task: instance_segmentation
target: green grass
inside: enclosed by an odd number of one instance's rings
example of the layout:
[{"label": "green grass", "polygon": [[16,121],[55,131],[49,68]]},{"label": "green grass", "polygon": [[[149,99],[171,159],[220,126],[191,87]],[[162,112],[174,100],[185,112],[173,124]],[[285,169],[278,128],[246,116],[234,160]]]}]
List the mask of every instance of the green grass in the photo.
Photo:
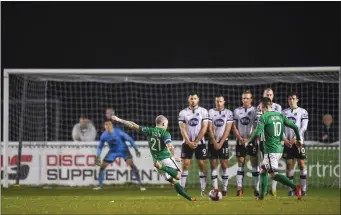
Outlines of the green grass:
[{"label": "green grass", "polygon": [[222,201],[216,202],[209,201],[207,197],[199,197],[199,189],[189,189],[188,193],[198,197],[198,201],[194,202],[189,201],[177,196],[175,192],[169,185],[164,188],[150,188],[146,191],[142,192],[136,188],[106,188],[98,191],[94,191],[90,188],[68,188],[58,187],[54,189],[47,189],[28,187],[2,189],[2,214],[340,214],[340,190],[336,188],[312,188],[308,190],[308,195],[299,202],[296,197],[287,197],[287,189],[279,189],[277,198],[268,197],[262,201],[255,201],[252,196],[252,189],[246,189],[243,197],[235,197],[235,188],[231,188],[228,196],[224,197]]}]

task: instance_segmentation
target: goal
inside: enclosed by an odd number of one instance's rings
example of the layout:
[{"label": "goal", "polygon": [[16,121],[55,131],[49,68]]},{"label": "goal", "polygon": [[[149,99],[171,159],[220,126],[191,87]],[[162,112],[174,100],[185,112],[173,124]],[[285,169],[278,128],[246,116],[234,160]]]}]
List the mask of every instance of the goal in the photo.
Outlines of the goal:
[{"label": "goal", "polygon": [[[132,120],[139,124],[153,126],[155,117],[161,113],[170,119],[169,129],[176,148],[176,153],[180,154],[182,140],[178,124],[178,113],[187,106],[187,98],[190,92],[198,92],[200,99],[200,106],[209,109],[214,107],[214,97],[218,94],[225,95],[226,107],[232,111],[241,105],[241,93],[249,89],[253,95],[253,105],[257,105],[265,88],[272,88],[275,95],[273,100],[284,108],[288,107],[287,96],[290,92],[297,92],[300,98],[299,105],[309,112],[309,126],[304,138],[307,148],[308,186],[341,186],[339,178],[340,170],[340,152],[338,139],[330,143],[322,143],[318,141],[322,124],[323,114],[332,114],[335,126],[339,128],[340,116],[340,95],[339,91],[340,67],[290,67],[286,68],[245,68],[219,69],[215,68],[199,69],[4,69],[4,80],[3,138],[1,146],[1,181],[4,187],[16,183],[32,185],[57,184],[71,186],[82,186],[95,185],[99,169],[95,165],[95,153],[99,136],[103,129],[106,108],[113,108],[118,116]],[[162,184],[166,183],[153,169],[145,137],[141,134],[122,128],[134,138],[143,155],[139,158],[134,158],[139,170],[144,184]],[[135,183],[133,174],[123,161],[118,160],[107,169],[105,184],[118,184]],[[72,141],[72,128],[83,114],[87,116],[90,122],[95,126],[97,135],[94,140],[84,142]],[[234,149],[235,137],[230,135],[229,186],[235,186],[237,169]],[[192,162],[188,182],[188,186],[200,186],[196,162]],[[247,162],[244,181],[245,186],[252,186],[251,165]],[[281,161],[279,169],[284,173],[285,167],[284,161]]]}]

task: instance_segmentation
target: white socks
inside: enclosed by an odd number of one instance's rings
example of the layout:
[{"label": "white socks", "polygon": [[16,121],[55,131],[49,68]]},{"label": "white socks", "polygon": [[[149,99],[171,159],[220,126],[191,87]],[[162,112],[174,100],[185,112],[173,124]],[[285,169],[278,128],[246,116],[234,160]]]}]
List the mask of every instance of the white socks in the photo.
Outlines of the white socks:
[{"label": "white socks", "polygon": [[300,183],[302,187],[302,191],[306,191],[307,188],[306,183],[307,170],[305,167],[304,169],[300,171]]},{"label": "white socks", "polygon": [[222,177],[223,191],[227,191],[228,181],[228,168],[224,169],[222,171]]},{"label": "white socks", "polygon": [[212,182],[212,186],[213,184],[214,189],[218,189],[218,169],[213,169],[212,172],[211,176]]},{"label": "white socks", "polygon": [[240,188],[242,188],[243,182],[244,172],[244,168],[242,167],[238,167],[237,176],[236,175],[237,181],[237,186]]},{"label": "white socks", "polygon": [[200,180],[201,187],[201,191],[205,191],[206,187],[206,176],[204,172],[199,172]]},{"label": "white socks", "polygon": [[186,185],[186,182],[188,174],[188,170],[186,170],[182,172],[181,179],[181,185],[184,189]]},{"label": "white socks", "polygon": [[260,180],[259,171],[259,167],[255,167],[257,168],[252,168],[252,175],[254,179],[254,189],[259,192],[259,184]]}]

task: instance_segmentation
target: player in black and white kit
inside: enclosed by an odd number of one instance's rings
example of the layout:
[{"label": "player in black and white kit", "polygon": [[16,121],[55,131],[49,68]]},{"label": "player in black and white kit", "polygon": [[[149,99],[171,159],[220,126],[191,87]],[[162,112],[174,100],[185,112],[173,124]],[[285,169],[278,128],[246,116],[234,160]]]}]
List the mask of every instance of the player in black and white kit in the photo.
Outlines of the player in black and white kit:
[{"label": "player in black and white kit", "polygon": [[209,129],[210,139],[208,145],[208,158],[210,159],[211,169],[212,171],[211,176],[212,182],[214,189],[218,189],[218,172],[219,172],[217,160],[219,158],[222,170],[222,195],[226,196],[227,192],[228,180],[228,161],[229,157],[228,138],[232,127],[233,121],[233,114],[230,110],[225,108],[225,101],[223,96],[220,95],[215,98],[216,108],[210,109],[209,112]]},{"label": "player in black and white kit", "polygon": [[[307,189],[306,183],[307,169],[305,165],[305,161],[306,157],[305,150],[303,143],[304,139],[304,133],[307,129],[308,123],[308,112],[304,109],[298,106],[297,104],[299,100],[297,93],[290,93],[288,96],[288,101],[289,107],[282,112],[287,118],[295,123],[299,129],[301,141],[302,141],[302,147],[298,148],[293,142],[297,140],[294,131],[291,129],[286,127],[285,130],[284,145],[283,158],[286,159],[287,166],[286,171],[288,178],[293,181],[294,177],[294,170],[295,158],[297,161],[297,163],[300,169],[300,183],[302,187],[302,196],[306,196],[306,187]],[[289,191],[289,196],[294,196],[294,192],[291,188]]]},{"label": "player in black and white kit", "polygon": [[[267,191],[267,195],[269,192],[272,196],[276,197],[277,194],[276,193],[277,181],[270,179],[269,179],[270,181],[271,187],[272,188]],[[270,98],[271,101],[275,100],[274,99],[274,93],[272,89],[270,88],[266,88],[263,93],[263,98],[265,97]],[[282,106],[274,102],[272,102],[272,111],[279,112],[281,113],[282,111]],[[263,155],[263,148],[264,134],[261,134],[260,139],[259,148]],[[259,105],[257,108],[257,122],[258,120],[262,114],[262,110],[261,112]]]},{"label": "player in black and white kit", "polygon": [[244,172],[245,158],[249,154],[252,167],[252,175],[254,179],[254,195],[257,196],[259,195],[259,172],[257,152],[258,152],[258,146],[254,142],[245,147],[245,144],[256,126],[256,108],[252,106],[252,93],[249,91],[245,91],[242,95],[242,101],[243,105],[235,109],[233,114],[234,116],[234,122],[233,129],[237,139],[236,150],[236,156],[238,160],[237,183],[237,196],[243,196],[243,182]]},{"label": "player in black and white kit", "polygon": [[201,186],[201,195],[205,195],[206,183],[206,176],[207,172],[206,167],[206,161],[208,152],[204,137],[208,127],[208,113],[206,109],[198,106],[199,98],[197,93],[191,93],[188,99],[189,106],[181,111],[180,110],[179,117],[179,123],[181,134],[184,140],[181,152],[182,168],[181,184],[185,189],[188,172],[190,166],[190,162],[194,153],[197,160],[200,171],[199,173]]}]

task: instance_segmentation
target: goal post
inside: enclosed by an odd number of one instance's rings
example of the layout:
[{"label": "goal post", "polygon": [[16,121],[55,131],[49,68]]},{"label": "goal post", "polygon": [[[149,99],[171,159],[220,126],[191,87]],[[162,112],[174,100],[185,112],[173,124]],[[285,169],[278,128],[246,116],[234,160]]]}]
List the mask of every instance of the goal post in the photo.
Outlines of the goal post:
[{"label": "goal post", "polygon": [[[26,134],[23,138],[23,147],[37,146],[37,151],[45,150],[46,146],[71,148],[77,146],[75,153],[79,153],[83,150],[82,143],[72,143],[71,130],[82,113],[88,115],[100,133],[105,109],[111,107],[121,116],[145,125],[153,125],[154,119],[157,114],[165,114],[170,120],[170,131],[175,142],[181,142],[181,137],[177,123],[177,114],[187,105],[186,100],[189,92],[195,91],[199,93],[200,105],[207,109],[214,108],[214,96],[219,93],[227,97],[227,107],[232,111],[241,104],[241,93],[248,88],[254,95],[254,106],[261,97],[263,90],[268,87],[274,88],[275,94],[275,102],[280,104],[284,110],[287,106],[287,94],[291,91],[297,91],[302,97],[299,104],[308,111],[310,119],[306,140],[312,144],[310,148],[312,165],[322,165],[320,159],[324,160],[323,165],[332,165],[324,167],[330,172],[341,172],[336,167],[336,162],[340,165],[341,152],[338,144],[332,146],[320,144],[315,137],[321,123],[322,114],[330,113],[341,121],[339,112],[340,106],[339,80],[340,76],[340,67],[284,67],[282,68],[235,68],[173,69],[4,69],[4,91],[3,128],[2,161],[3,187],[8,187],[9,169],[9,145],[15,146],[19,139],[17,134],[25,130]],[[322,186],[335,186],[336,179],[341,189],[341,183],[339,177],[331,177],[325,183],[316,171],[313,181]],[[21,100],[24,84],[28,85],[25,102],[29,104],[25,110],[20,110],[13,100]],[[190,174],[189,183],[198,184],[197,168],[193,163]],[[146,140],[142,135],[129,132],[138,143]],[[84,151],[95,151],[95,145],[94,141],[84,146]],[[48,156],[41,152],[38,165],[43,165],[46,161],[41,157]],[[59,108],[53,107],[57,99]],[[25,124],[19,118],[23,115]],[[39,100],[43,102],[29,102],[34,100]],[[333,163],[327,158],[334,158]],[[231,143],[231,154],[234,147]],[[56,111],[60,116],[56,117]],[[91,159],[91,154],[87,155]]]}]

